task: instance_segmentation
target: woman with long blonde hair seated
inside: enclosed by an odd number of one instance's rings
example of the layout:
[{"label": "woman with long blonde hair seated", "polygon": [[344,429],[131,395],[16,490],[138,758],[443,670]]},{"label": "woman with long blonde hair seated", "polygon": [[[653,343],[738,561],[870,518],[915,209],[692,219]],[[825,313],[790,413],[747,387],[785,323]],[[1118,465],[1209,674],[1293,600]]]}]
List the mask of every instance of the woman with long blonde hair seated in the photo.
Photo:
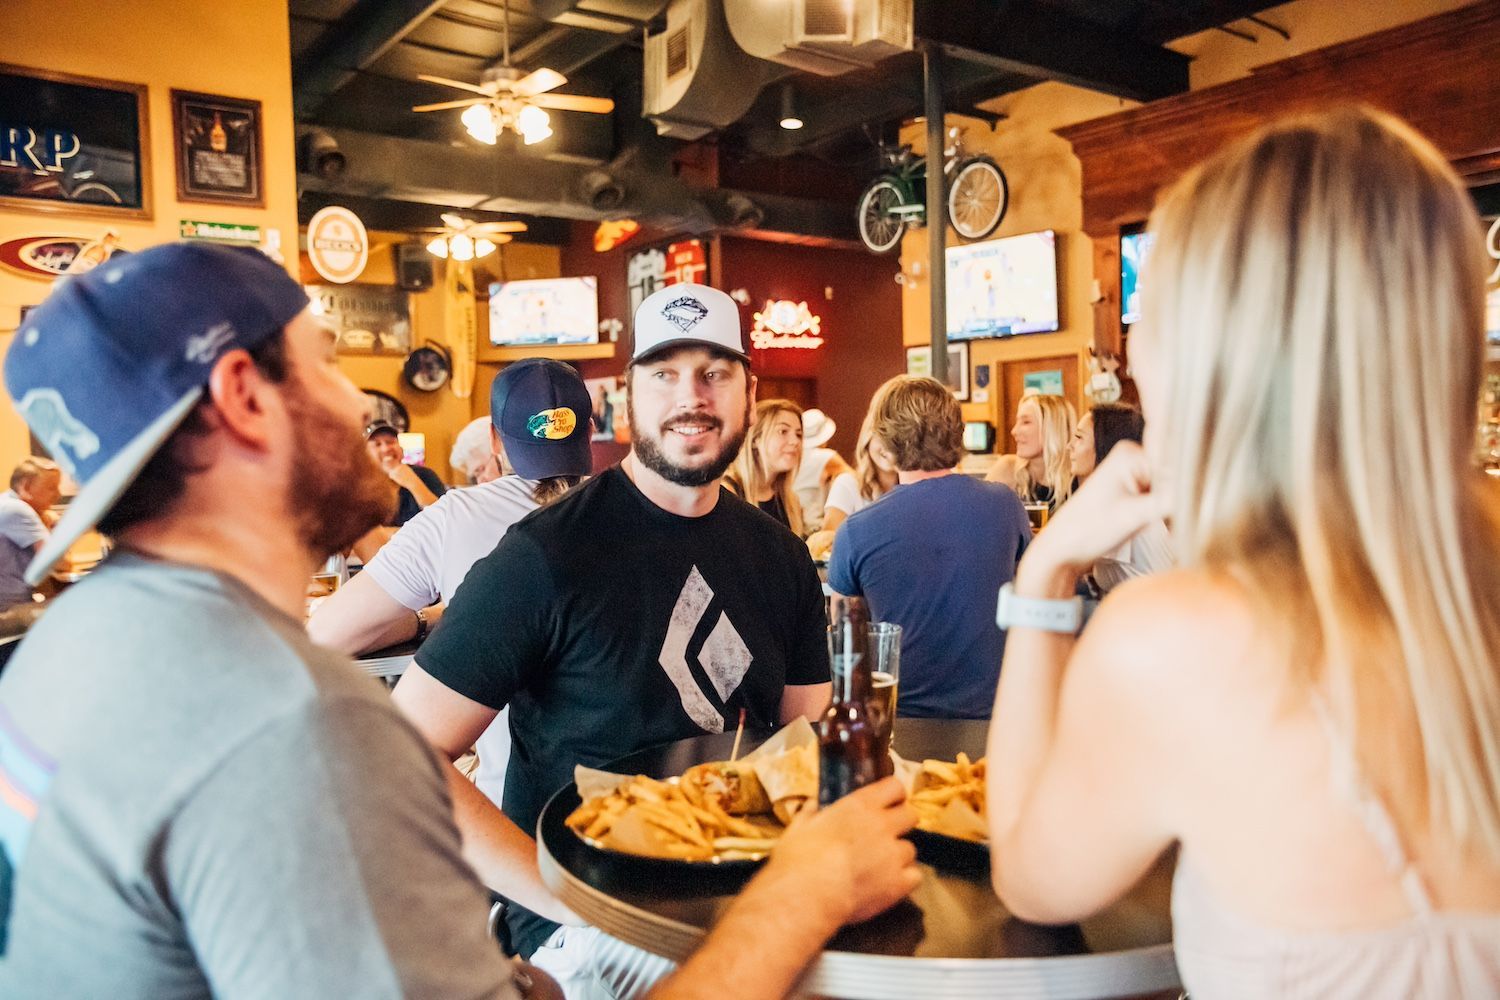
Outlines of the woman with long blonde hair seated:
[{"label": "woman with long blonde hair seated", "polygon": [[815,559],[826,559],[830,556],[837,528],[851,515],[863,509],[898,486],[898,474],[891,451],[873,434],[873,420],[893,386],[902,381],[899,376],[884,383],[875,393],[860,429],[855,450],[855,469],[840,474],[832,481],[824,507],[823,529],[808,536],[808,546]]},{"label": "woman with long blonde hair seated", "polygon": [[794,486],[802,455],[802,409],[795,403],[784,398],[759,401],[755,408],[753,421],[737,457],[724,476],[724,485],[737,495],[755,505],[786,526],[799,537],[803,534],[802,512]]},{"label": "woman with long blonde hair seated", "polygon": [[[1117,899],[1175,842],[1181,846],[1172,893],[1177,964],[1193,1000],[1233,997],[1500,997],[1500,511],[1495,488],[1471,463],[1484,339],[1480,229],[1471,200],[1439,152],[1399,121],[1369,110],[1346,110],[1274,125],[1215,157],[1179,182],[1157,208],[1143,320],[1131,338],[1132,363],[1146,414],[1146,448],[1119,444],[1027,551],[1000,617],[1011,623],[990,736],[989,797],[994,886],[1015,915],[1045,922],[1078,920]],[[1078,571],[1162,512],[1170,515],[1180,569],[1128,582],[1106,598],[1081,638],[1044,629],[1044,611],[1062,612]]]},{"label": "woman with long blonde hair seated", "polygon": [[1076,413],[1071,403],[1060,395],[1032,394],[1023,397],[1017,407],[1016,419],[1011,431],[1016,447],[1016,453],[1001,456],[990,469],[985,479],[1007,485],[1027,503],[1047,503],[1053,512],[1072,492],[1074,476],[1071,469],[1070,448],[1076,425]]}]

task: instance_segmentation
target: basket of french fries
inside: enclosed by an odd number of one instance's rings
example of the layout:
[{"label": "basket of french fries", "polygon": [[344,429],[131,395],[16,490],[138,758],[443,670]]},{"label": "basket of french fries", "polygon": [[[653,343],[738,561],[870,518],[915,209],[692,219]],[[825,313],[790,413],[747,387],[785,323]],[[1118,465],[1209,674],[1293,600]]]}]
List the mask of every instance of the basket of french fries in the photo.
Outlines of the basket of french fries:
[{"label": "basket of french fries", "polygon": [[804,719],[787,727],[741,760],[702,763],[677,776],[658,778],[578,768],[574,777],[580,803],[566,816],[565,826],[592,848],[624,855],[696,865],[754,865],[765,858],[786,828],[804,810],[816,807],[818,764],[816,739]]},{"label": "basket of french fries", "polygon": [[974,761],[961,751],[954,761],[926,759],[919,763],[898,760],[898,770],[908,787],[909,800],[917,814],[917,827],[912,834],[921,861],[940,867],[971,869],[989,866],[989,858],[985,775],[987,765],[984,758]]}]

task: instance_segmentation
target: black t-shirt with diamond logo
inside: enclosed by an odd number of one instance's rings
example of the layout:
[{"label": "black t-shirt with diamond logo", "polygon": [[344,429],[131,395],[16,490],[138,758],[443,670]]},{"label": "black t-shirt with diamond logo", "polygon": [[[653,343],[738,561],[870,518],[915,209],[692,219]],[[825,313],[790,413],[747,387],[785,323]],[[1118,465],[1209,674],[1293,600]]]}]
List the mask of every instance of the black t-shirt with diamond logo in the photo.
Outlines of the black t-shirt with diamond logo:
[{"label": "black t-shirt with diamond logo", "polygon": [[[503,810],[522,830],[533,831],[543,804],[571,779],[575,765],[598,766],[650,746],[701,734],[733,729],[745,708],[748,727],[774,728],[784,686],[824,683],[829,679],[821,585],[804,543],[771,518],[722,489],[713,512],[693,519],[666,512],[647,499],[617,466],[512,526],[494,551],[474,564],[416,661],[426,672],[460,694],[494,708],[511,707],[512,754],[503,795]],[[556,926],[521,910],[512,921],[513,941],[528,955]]]}]

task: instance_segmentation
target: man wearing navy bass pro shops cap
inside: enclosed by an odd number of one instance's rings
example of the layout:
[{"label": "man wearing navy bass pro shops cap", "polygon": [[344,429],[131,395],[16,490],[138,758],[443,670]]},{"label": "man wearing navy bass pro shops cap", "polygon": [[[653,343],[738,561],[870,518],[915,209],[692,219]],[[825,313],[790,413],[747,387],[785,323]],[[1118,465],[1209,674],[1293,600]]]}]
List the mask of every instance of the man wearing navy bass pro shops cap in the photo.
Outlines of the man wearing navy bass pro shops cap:
[{"label": "man wearing navy bass pro shops cap", "polygon": [[[452,771],[449,779],[469,858],[490,886],[524,904],[507,910],[513,943],[539,967],[554,973],[570,998],[638,997],[671,965],[588,927],[568,926],[575,918],[542,885],[531,835],[546,799],[573,779],[575,765],[599,766],[649,746],[734,728],[743,712],[751,728],[769,729],[824,709],[830,690],[821,586],[804,544],[781,525],[721,488],[718,481],[744,441],[755,387],[737,305],[721,290],[684,283],[648,295],[636,311],[634,351],[626,375],[632,450],[623,461],[512,527],[492,552],[474,564],[434,632],[394,691],[395,702],[450,760],[462,752],[509,705],[514,744],[500,811]],[[828,902],[816,888],[798,895],[800,915],[764,922],[734,946],[757,961],[716,989],[747,997],[791,979],[834,928],[799,922],[808,914],[831,916],[834,927],[875,898],[887,906],[901,894],[884,875],[846,880],[840,875]],[[869,852],[902,851],[889,831],[902,824],[899,784],[827,809],[812,822],[849,820],[873,833],[828,850],[819,863],[829,872],[846,872]],[[582,411],[565,418],[539,413],[527,422],[537,433],[554,434]]]},{"label": "man wearing navy bass pro shops cap", "polygon": [[80,534],[95,525],[115,539],[116,551],[90,577],[62,594],[30,633],[0,679],[0,997],[111,997],[514,996],[508,969],[482,929],[486,898],[463,862],[437,761],[384,695],[342,657],[312,645],[301,628],[306,580],[317,564],[390,514],[396,489],[364,452],[365,397],[336,369],[333,333],[309,311],[302,289],[256,249],[175,243],[112,260],[89,273],[64,279],[23,324],[5,360],[5,386],[34,433],[83,487],[28,571],[37,580]]},{"label": "man wearing navy bass pro shops cap", "polygon": [[[492,550],[509,528],[532,511],[563,494],[591,471],[589,392],[579,375],[570,366],[554,360],[528,359],[507,365],[492,383],[487,446],[505,474],[481,485],[449,491],[403,526],[363,570],[322,603],[307,625],[309,633],[318,644],[354,655],[414,638],[421,640],[435,625],[476,559]],[[475,743],[479,760],[474,784],[497,804],[501,797],[510,748],[508,712],[502,711]]]}]

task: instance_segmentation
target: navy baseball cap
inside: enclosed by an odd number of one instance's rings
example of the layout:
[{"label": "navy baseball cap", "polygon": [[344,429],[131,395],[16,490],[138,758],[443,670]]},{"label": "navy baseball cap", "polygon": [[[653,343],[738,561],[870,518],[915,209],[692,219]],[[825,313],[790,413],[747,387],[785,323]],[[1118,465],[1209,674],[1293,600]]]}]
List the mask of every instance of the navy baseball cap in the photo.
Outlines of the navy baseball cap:
[{"label": "navy baseball cap", "polygon": [[536,480],[559,476],[588,476],[592,469],[590,442],[591,432],[592,399],[580,376],[568,365],[549,359],[531,358],[510,364],[497,375],[491,388],[491,420],[501,437],[508,462],[522,478]]},{"label": "navy baseball cap", "polygon": [[307,295],[288,273],[255,248],[181,242],[116,257],[89,272],[60,279],[46,300],[26,317],[4,361],[5,386],[22,417],[47,451],[82,487],[26,571],[27,582],[37,584],[80,536],[94,526],[112,507],[203,396],[213,365],[229,350],[254,348],[272,337],[308,305]]}]

